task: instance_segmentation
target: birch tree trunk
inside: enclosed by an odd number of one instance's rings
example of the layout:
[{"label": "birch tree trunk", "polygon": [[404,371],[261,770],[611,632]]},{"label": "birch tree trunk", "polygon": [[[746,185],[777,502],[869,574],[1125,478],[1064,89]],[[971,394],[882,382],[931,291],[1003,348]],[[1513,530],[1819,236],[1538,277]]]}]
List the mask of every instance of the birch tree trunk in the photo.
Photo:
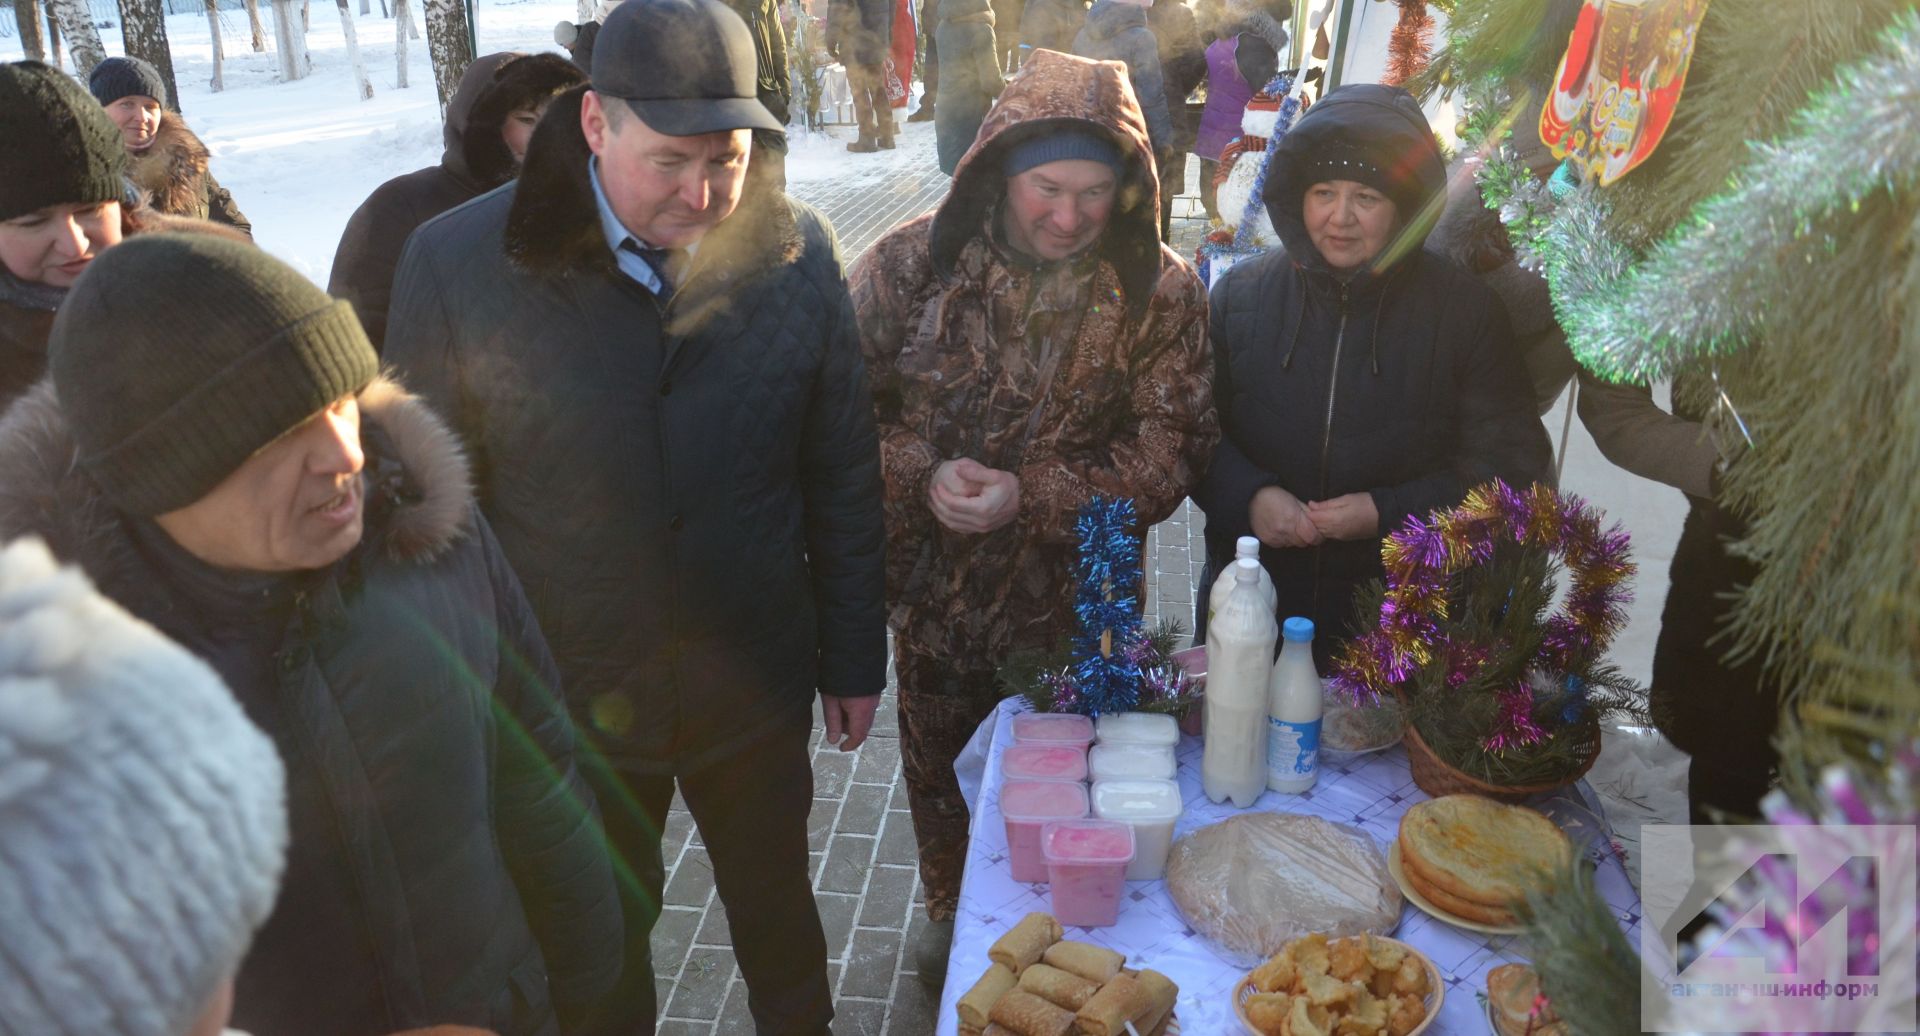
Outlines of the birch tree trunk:
[{"label": "birch tree trunk", "polygon": [[49,51],[49,64],[57,69],[62,67],[63,63],[61,31],[53,12],[50,8],[46,14],[46,25]]},{"label": "birch tree trunk", "polygon": [[205,0],[206,15],[208,19],[212,49],[212,60],[213,68],[210,80],[210,88],[212,92],[221,92],[224,88],[223,74],[224,48],[218,10],[218,0]]},{"label": "birch tree trunk", "polygon": [[156,98],[173,110],[180,110],[179,96],[166,28],[165,13],[161,0],[120,0],[119,7],[122,19],[123,49],[128,56],[146,60],[158,70],[168,94],[166,98]]},{"label": "birch tree trunk", "polygon": [[40,3],[36,0],[13,0],[16,25],[20,32],[24,59],[45,62],[47,57],[45,40],[42,33]]},{"label": "birch tree trunk", "polygon": [[280,72],[280,80],[284,82],[303,79],[308,71],[300,59],[304,48],[300,40],[300,28],[293,0],[271,0],[275,32],[275,46]]},{"label": "birch tree trunk", "polygon": [[15,23],[20,31],[22,55],[23,59],[42,62],[46,60],[44,39],[41,34],[37,4],[32,0],[13,0]]},{"label": "birch tree trunk", "polygon": [[299,12],[300,26],[300,33],[298,38],[300,63],[303,69],[303,74],[310,74],[312,70],[311,56],[308,44],[308,38],[311,28],[311,7],[310,0],[301,0]]},{"label": "birch tree trunk", "polygon": [[244,0],[244,6],[248,17],[251,36],[251,47],[253,52],[257,53],[266,52],[266,34],[260,14],[259,0]]},{"label": "birch tree trunk", "polygon": [[409,88],[408,73],[408,52],[407,43],[411,21],[411,17],[408,7],[408,0],[395,0],[393,10],[395,27],[396,84],[399,89]]},{"label": "birch tree trunk", "polygon": [[427,44],[434,69],[440,107],[443,113],[458,85],[461,76],[474,57],[471,51],[466,9],[461,0],[424,0]]},{"label": "birch tree trunk", "polygon": [[362,101],[369,100],[373,97],[373,91],[359,46],[352,13],[347,0],[336,0],[338,12],[341,19],[345,44],[350,64],[354,73],[357,91]]},{"label": "birch tree trunk", "polygon": [[50,12],[66,39],[73,58],[75,75],[84,80],[106,56],[91,17],[91,13],[86,0],[48,0]]}]

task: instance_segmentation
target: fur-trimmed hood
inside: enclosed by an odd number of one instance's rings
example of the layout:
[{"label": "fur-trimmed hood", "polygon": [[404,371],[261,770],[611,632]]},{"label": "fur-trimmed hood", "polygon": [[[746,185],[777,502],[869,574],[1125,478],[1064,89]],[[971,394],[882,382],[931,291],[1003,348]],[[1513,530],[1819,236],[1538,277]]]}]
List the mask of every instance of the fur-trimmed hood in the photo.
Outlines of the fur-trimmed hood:
[{"label": "fur-trimmed hood", "polygon": [[158,131],[152,144],[143,151],[130,154],[127,170],[128,180],[151,197],[151,204],[161,212],[202,216],[206,214],[206,177],[211,152],[175,111],[163,111]]},{"label": "fur-trimmed hood", "polygon": [[[360,550],[376,550],[385,561],[407,564],[430,563],[473,531],[474,497],[466,456],[451,429],[420,399],[383,376],[359,393],[363,446],[367,452],[366,485],[367,526]],[[45,379],[0,416],[0,541],[31,534],[40,536],[63,562],[79,563],[102,582],[127,569],[126,552],[132,548],[122,517],[77,463],[77,448],[50,379]]]},{"label": "fur-trimmed hood", "polygon": [[[528,146],[528,158],[511,190],[514,194],[505,229],[505,250],[514,263],[529,272],[551,276],[614,271],[615,265],[600,223],[589,174],[590,151],[580,124],[581,105],[588,86],[582,85],[556,97],[541,119]],[[721,282],[736,280],[747,271],[788,264],[800,258],[804,241],[793,209],[782,193],[755,190],[750,185],[735,211],[701,241],[677,303],[713,272]]]},{"label": "fur-trimmed hood", "polygon": [[1019,142],[1066,128],[1095,128],[1113,138],[1126,162],[1110,224],[1095,247],[1120,275],[1129,308],[1143,307],[1161,277],[1158,183],[1146,121],[1133,92],[1125,64],[1115,61],[1097,61],[1039,49],[1020,67],[986,117],[973,144],[956,167],[951,188],[937,209],[931,226],[930,259],[935,274],[950,278],[963,247],[978,235],[1007,193],[1002,167],[1007,150]]}]

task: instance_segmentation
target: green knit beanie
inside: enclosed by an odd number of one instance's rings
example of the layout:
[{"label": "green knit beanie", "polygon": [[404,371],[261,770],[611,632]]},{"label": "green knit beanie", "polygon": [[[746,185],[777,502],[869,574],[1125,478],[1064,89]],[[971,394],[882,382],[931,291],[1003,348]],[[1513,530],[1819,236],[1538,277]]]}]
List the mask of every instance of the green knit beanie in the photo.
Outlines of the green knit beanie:
[{"label": "green knit beanie", "polygon": [[58,312],[48,343],[52,381],[79,449],[79,462],[116,506],[132,515],[149,516],[175,511],[206,495],[257,451],[342,398],[360,392],[377,375],[378,359],[349,303],[332,299],[292,268],[251,245],[199,234],[148,234],[130,238],[90,262]]},{"label": "green knit beanie", "polygon": [[93,204],[121,199],[123,194],[127,152],[120,132],[98,102],[75,81],[57,69],[38,62],[22,61],[0,64],[0,220],[10,220],[56,204]]}]

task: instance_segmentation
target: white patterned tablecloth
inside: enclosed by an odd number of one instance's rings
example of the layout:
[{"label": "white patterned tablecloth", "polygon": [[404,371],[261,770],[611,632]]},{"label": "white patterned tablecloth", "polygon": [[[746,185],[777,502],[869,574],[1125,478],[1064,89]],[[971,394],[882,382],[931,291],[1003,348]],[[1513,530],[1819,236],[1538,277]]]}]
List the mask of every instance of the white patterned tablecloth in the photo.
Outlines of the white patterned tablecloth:
[{"label": "white patterned tablecloth", "polygon": [[[984,775],[978,789],[949,969],[938,1018],[938,1036],[954,1036],[957,1030],[956,1002],[987,968],[989,945],[1028,912],[1050,910],[1048,885],[1017,883],[1011,878],[1003,820],[998,807],[1001,754],[1012,737],[1004,716],[1027,708],[1020,699],[1008,699],[981,729],[981,741],[991,734]],[[1166,973],[1181,987],[1177,1010],[1184,1036],[1231,1036],[1238,1030],[1227,998],[1246,970],[1220,957],[1185,922],[1161,882],[1130,882],[1117,925],[1103,928],[1067,928],[1067,937],[1103,945],[1125,954],[1130,963]],[[1384,852],[1394,839],[1404,810],[1427,797],[1412,781],[1403,750],[1397,747],[1341,765],[1323,766],[1317,786],[1303,796],[1262,795],[1254,809],[1311,814],[1368,831]],[[1484,989],[1485,973],[1503,963],[1526,959],[1526,942],[1519,936],[1483,935],[1438,922],[1408,902],[1395,935],[1431,956],[1448,985],[1440,1018],[1430,1031],[1438,1036],[1465,1036],[1487,1032],[1484,1011],[1475,994]],[[1176,838],[1238,813],[1231,805],[1209,803],[1200,786],[1201,741],[1184,736],[1177,752],[1184,811],[1176,830]],[[1617,856],[1596,850],[1598,888],[1634,944],[1638,945],[1641,912],[1638,896]],[[1582,782],[1578,800],[1597,815],[1600,806]]]}]

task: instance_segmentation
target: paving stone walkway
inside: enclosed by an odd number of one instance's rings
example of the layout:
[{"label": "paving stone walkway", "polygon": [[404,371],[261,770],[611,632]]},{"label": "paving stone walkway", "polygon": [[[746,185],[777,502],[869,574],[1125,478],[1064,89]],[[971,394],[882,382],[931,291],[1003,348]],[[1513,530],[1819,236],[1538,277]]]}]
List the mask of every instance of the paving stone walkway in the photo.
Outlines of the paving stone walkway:
[{"label": "paving stone walkway", "polygon": [[[915,866],[915,842],[900,774],[896,697],[890,681],[870,740],[853,754],[823,745],[818,723],[814,733],[814,801],[808,824],[815,896],[827,936],[830,978],[836,1001],[835,1036],[931,1036],[939,993],[924,990],[914,973],[913,940],[926,921]],[[751,1036],[753,1030],[722,907],[715,894],[710,863],[689,815],[676,800],[662,844],[668,868],[664,912],[652,938],[659,1000],[665,1007],[660,1036]],[[872,178],[816,180],[795,185],[792,193],[821,209],[833,223],[849,262],[888,229],[931,208],[944,195],[948,181],[933,162],[931,124],[904,126],[897,152],[849,157],[867,165],[886,162],[891,171],[879,188]],[[1191,616],[1192,595],[1204,558],[1199,514],[1187,507],[1154,530],[1148,543],[1146,595],[1149,613]],[[1174,243],[1189,255],[1203,230],[1194,199],[1183,197],[1176,207]]]}]

